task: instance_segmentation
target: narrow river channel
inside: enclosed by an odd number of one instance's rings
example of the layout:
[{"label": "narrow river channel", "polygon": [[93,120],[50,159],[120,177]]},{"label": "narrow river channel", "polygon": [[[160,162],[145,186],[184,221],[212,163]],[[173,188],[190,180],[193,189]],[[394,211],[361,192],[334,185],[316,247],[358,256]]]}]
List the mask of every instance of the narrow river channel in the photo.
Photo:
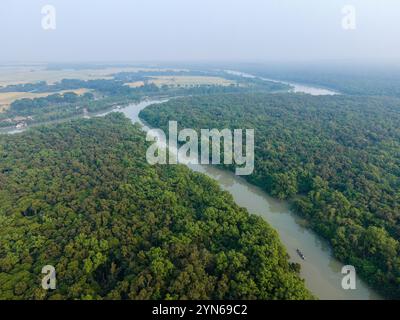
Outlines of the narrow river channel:
[{"label": "narrow river channel", "polygon": [[[312,231],[305,227],[306,222],[291,212],[287,202],[277,200],[267,195],[263,190],[248,183],[242,178],[228,171],[211,166],[197,165],[187,165],[194,171],[203,173],[215,180],[219,183],[222,189],[230,192],[238,205],[245,208],[251,213],[262,216],[278,233],[290,256],[291,261],[301,264],[301,276],[305,279],[306,285],[313,294],[320,299],[353,299],[357,300],[382,299],[380,295],[368,287],[361,279],[357,277],[357,290],[343,290],[341,284],[343,276],[341,272],[343,264],[333,257],[329,244]],[[139,119],[139,112],[150,105],[163,102],[163,101],[150,100],[132,104],[114,111],[122,112],[134,123],[139,122],[146,132],[150,129]],[[306,86],[302,86],[303,92],[313,94],[334,94],[331,92],[326,92]],[[17,133],[23,130],[3,129],[0,133]],[[296,252],[297,247],[304,253],[306,260],[302,260]],[[89,115],[90,117],[97,116],[103,116],[112,111]]]},{"label": "narrow river channel", "polygon": [[[343,290],[341,284],[343,276],[341,272],[343,264],[333,257],[329,244],[312,231],[305,227],[306,222],[291,212],[287,202],[276,200],[266,194],[263,190],[248,183],[242,178],[228,171],[211,166],[199,165],[187,165],[194,171],[203,173],[217,181],[223,190],[230,192],[238,205],[245,208],[251,213],[260,215],[277,231],[290,256],[291,261],[301,264],[301,276],[305,279],[307,288],[320,299],[354,299],[358,300],[381,299],[379,295],[367,286],[361,279],[357,278],[357,290]],[[163,101],[145,101],[138,104],[132,104],[118,111],[122,112],[134,122],[140,123],[146,132],[150,129],[139,119],[139,112],[148,106]],[[296,252],[296,248],[300,248],[306,257],[304,262]]]}]

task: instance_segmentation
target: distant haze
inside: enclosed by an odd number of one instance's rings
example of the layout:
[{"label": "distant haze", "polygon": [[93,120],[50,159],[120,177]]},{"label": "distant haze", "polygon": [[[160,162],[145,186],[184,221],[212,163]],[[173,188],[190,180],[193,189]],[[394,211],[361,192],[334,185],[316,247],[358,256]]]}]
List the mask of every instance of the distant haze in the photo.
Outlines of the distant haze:
[{"label": "distant haze", "polygon": [[[186,0],[0,0],[0,21],[1,39],[0,62],[93,61],[127,62],[132,61],[310,61],[320,60],[391,61],[400,62],[400,0]],[[48,3],[56,8],[56,30],[43,30],[41,8]],[[346,30],[342,28],[342,8],[346,5],[353,5],[356,10],[356,30]]]}]

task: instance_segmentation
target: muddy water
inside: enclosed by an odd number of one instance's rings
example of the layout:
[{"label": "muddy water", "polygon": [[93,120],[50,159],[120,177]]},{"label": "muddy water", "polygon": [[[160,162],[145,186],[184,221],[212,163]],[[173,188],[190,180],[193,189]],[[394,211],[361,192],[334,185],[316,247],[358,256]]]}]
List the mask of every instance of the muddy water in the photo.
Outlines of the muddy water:
[{"label": "muddy water", "polygon": [[[231,193],[236,203],[250,212],[262,216],[278,233],[289,254],[292,261],[301,264],[301,276],[305,279],[306,285],[319,299],[354,299],[358,300],[381,299],[379,295],[367,286],[361,279],[357,278],[357,290],[344,290],[341,285],[342,277],[341,270],[344,265],[333,257],[330,246],[319,236],[305,227],[306,222],[298,217],[290,210],[287,202],[277,200],[269,196],[262,190],[246,182],[243,178],[239,177],[228,171],[211,166],[191,164],[187,165],[194,171],[203,173],[217,181],[223,189]],[[138,115],[141,110],[152,104],[163,101],[147,101],[137,104],[133,104],[120,110],[130,119],[143,125],[144,131],[149,129],[141,120]],[[306,257],[304,262],[296,252],[299,247]]]},{"label": "muddy water", "polygon": [[[212,166],[196,165],[188,165],[193,171],[204,173],[218,182],[223,190],[230,192],[238,205],[245,208],[251,213],[262,216],[278,233],[290,256],[291,260],[301,265],[301,276],[305,279],[306,285],[319,299],[354,299],[358,300],[373,299],[382,299],[379,295],[365,284],[361,279],[357,278],[357,290],[343,290],[341,286],[342,276],[341,271],[343,264],[333,257],[330,247],[321,237],[305,227],[306,222],[291,212],[287,202],[277,200],[269,196],[262,190],[246,182],[243,178],[236,176],[232,173]],[[134,122],[142,124],[145,131],[149,129],[139,118],[139,112],[151,104],[160,103],[164,101],[144,101],[116,110],[123,113]],[[22,130],[10,129],[6,130],[2,129],[0,133],[18,133]],[[306,257],[304,262],[296,252],[299,247]],[[89,116],[103,116],[112,111],[102,113]]]}]

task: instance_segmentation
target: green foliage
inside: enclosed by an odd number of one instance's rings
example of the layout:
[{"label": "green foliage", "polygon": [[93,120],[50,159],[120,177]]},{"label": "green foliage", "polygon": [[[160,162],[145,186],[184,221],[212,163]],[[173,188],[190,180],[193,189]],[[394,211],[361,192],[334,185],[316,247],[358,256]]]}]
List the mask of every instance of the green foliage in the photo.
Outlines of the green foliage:
[{"label": "green foliage", "polygon": [[[280,243],[277,233],[263,220],[238,207],[228,193],[222,191],[214,181],[183,166],[150,166],[145,159],[147,145],[142,131],[121,114],[115,113],[103,118],[67,122],[61,125],[37,128],[15,136],[0,136],[0,299],[307,299],[312,298],[298,274],[298,270],[288,263],[286,251]],[[49,264],[55,266],[57,274],[57,290],[45,292],[41,287],[42,267]]]},{"label": "green foliage", "polygon": [[368,65],[349,63],[336,63],[321,64],[317,63],[305,64],[290,64],[286,65],[280,64],[268,65],[268,66],[260,64],[251,66],[247,65],[232,66],[232,68],[241,70],[257,76],[311,85],[338,91],[345,94],[354,95],[385,96],[400,97],[400,71],[399,67],[394,65],[388,66],[368,64]]},{"label": "green foliage", "polygon": [[400,299],[400,100],[395,98],[334,96],[316,96],[296,94],[229,94],[206,97],[197,97],[177,99],[160,105],[151,106],[142,111],[140,116],[154,127],[166,128],[169,120],[176,120],[182,128],[208,128],[255,129],[255,171],[248,179],[276,197],[292,199],[294,208],[311,222],[312,227],[332,242],[336,256],[346,263],[355,265],[360,273],[368,282],[388,296]]},{"label": "green foliage", "polygon": [[[246,92],[276,92],[289,90],[290,86],[278,83],[234,76],[224,72],[182,72],[186,75],[205,75],[218,76],[233,80],[238,84],[228,86],[216,85],[197,85],[189,87],[177,87],[164,85],[161,88],[147,81],[154,75],[172,75],[181,74],[181,72],[166,71],[154,72],[127,72],[115,74],[113,79],[82,80],[76,79],[64,79],[54,84],[48,84],[43,81],[35,83],[12,85],[0,88],[0,92],[53,92],[86,88],[92,91],[79,96],[72,92],[67,92],[63,95],[55,93],[45,97],[30,99],[21,99],[14,101],[6,112],[0,113],[0,128],[14,126],[20,122],[21,116],[27,124],[40,123],[82,116],[86,111],[94,113],[111,109],[118,105],[124,105],[151,97],[156,98],[195,95],[203,95]],[[125,83],[144,80],[145,86],[131,88]]]}]

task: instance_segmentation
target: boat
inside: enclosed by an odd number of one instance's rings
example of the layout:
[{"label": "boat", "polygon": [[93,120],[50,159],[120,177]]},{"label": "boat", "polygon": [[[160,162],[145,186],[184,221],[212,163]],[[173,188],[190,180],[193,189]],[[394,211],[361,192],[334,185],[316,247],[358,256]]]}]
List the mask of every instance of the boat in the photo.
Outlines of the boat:
[{"label": "boat", "polygon": [[304,255],[300,250],[301,249],[298,249],[296,250],[298,254],[301,258],[303,260],[305,260],[305,256]]},{"label": "boat", "polygon": [[25,122],[21,122],[16,125],[16,129],[22,129],[27,127],[27,124]]}]

